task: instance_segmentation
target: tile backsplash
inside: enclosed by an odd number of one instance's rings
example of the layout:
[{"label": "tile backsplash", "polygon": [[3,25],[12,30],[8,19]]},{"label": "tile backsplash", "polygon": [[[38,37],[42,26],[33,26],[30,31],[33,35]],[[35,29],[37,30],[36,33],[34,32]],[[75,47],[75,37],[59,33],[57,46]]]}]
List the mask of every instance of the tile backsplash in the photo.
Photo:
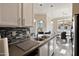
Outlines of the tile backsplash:
[{"label": "tile backsplash", "polygon": [[7,37],[8,38],[8,42],[11,43],[18,41],[22,41],[23,40],[31,38],[30,37],[30,31],[29,27],[17,27],[11,28],[13,27],[0,27],[0,32],[1,38],[3,38]]}]

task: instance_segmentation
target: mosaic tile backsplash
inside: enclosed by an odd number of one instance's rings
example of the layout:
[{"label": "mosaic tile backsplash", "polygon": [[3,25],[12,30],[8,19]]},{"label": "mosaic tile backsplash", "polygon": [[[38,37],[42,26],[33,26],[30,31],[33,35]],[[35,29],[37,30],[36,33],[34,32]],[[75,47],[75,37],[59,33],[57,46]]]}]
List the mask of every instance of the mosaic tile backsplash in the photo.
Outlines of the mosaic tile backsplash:
[{"label": "mosaic tile backsplash", "polygon": [[11,43],[18,41],[21,41],[26,39],[29,38],[30,31],[28,27],[17,27],[13,28],[9,27],[2,27],[1,26],[0,31],[1,38],[3,38],[7,37],[8,38],[8,42]]}]

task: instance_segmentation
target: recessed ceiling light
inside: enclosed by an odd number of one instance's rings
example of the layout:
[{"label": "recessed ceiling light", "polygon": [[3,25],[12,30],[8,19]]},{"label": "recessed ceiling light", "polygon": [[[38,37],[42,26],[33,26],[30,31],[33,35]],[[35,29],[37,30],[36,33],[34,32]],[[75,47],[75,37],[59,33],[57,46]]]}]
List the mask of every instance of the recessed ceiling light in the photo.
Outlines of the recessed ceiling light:
[{"label": "recessed ceiling light", "polygon": [[50,5],[50,7],[53,7],[53,5]]},{"label": "recessed ceiling light", "polygon": [[42,6],[42,4],[39,5]]}]

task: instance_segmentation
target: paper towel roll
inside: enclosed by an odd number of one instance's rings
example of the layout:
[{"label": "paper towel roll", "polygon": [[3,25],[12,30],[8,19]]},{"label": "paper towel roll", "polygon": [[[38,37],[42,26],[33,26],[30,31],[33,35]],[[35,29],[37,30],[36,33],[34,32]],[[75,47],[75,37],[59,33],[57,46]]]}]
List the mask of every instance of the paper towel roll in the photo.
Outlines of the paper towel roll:
[{"label": "paper towel roll", "polygon": [[8,39],[7,38],[3,38],[1,39],[0,40],[0,55],[3,56],[9,56],[9,52],[8,45]]}]

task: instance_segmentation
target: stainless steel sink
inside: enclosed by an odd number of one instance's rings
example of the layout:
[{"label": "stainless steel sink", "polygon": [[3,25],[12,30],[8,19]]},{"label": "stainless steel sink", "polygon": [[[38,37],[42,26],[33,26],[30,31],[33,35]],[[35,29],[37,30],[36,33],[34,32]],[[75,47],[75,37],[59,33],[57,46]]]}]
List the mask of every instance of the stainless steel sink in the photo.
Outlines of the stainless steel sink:
[{"label": "stainless steel sink", "polygon": [[37,41],[42,41],[46,39],[43,38],[33,38]]},{"label": "stainless steel sink", "polygon": [[48,36],[41,36],[43,37],[33,38],[37,41],[43,41],[47,39],[48,38],[50,37]]}]

